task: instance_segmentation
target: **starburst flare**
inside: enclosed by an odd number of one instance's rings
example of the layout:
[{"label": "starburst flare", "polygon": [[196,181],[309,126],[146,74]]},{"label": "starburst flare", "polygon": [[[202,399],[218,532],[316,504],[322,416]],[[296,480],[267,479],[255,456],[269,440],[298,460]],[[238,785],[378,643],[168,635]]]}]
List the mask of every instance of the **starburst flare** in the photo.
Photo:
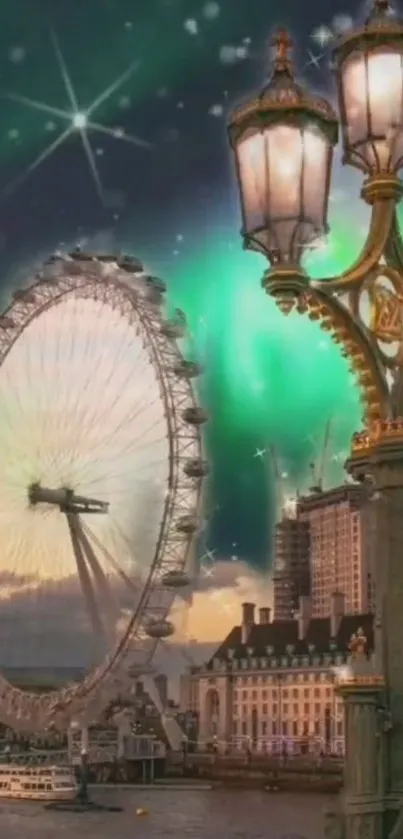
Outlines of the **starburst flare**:
[{"label": "starburst flare", "polygon": [[69,110],[58,108],[41,101],[13,93],[5,94],[9,100],[26,107],[52,116],[67,122],[67,128],[62,131],[53,142],[46,146],[31,164],[5,188],[5,195],[10,195],[19,186],[46,160],[62,145],[75,134],[79,134],[93,180],[100,199],[104,202],[104,192],[95,157],[88,135],[90,131],[104,134],[110,137],[124,141],[146,149],[152,148],[152,144],[141,138],[127,134],[121,129],[111,128],[95,121],[91,118],[98,108],[108,100],[130,77],[138,65],[134,62],[116,79],[109,85],[84,109],[80,107],[76,93],[55,32],[53,30],[51,35],[57,61],[70,106]]}]

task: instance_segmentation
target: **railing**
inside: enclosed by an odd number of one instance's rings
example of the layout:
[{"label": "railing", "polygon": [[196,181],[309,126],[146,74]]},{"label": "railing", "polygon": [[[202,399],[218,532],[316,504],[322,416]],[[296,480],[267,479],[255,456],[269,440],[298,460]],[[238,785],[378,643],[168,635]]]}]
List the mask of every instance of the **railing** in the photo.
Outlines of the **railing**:
[{"label": "railing", "polygon": [[[164,759],[166,755],[166,750],[163,743],[154,738],[139,736],[130,735],[122,738],[120,742],[101,742],[101,738],[96,737],[95,742],[88,742],[88,765],[115,763],[118,759],[129,760],[151,760]],[[76,740],[70,744],[70,750],[35,750],[20,752],[6,752],[0,753],[0,764],[9,763],[15,765],[43,766],[58,765],[71,765],[78,766],[81,762],[81,743]]]},{"label": "railing", "polygon": [[15,765],[44,766],[67,766],[70,762],[67,750],[59,751],[52,750],[50,751],[41,751],[32,751],[13,753],[4,753],[0,755],[0,760],[1,764],[8,763]]}]

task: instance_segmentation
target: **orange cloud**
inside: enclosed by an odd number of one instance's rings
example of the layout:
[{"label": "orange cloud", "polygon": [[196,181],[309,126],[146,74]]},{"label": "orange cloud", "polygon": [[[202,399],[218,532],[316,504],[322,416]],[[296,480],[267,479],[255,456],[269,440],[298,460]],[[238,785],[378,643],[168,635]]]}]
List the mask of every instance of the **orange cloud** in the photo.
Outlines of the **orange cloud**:
[{"label": "orange cloud", "polygon": [[212,575],[203,577],[202,569],[200,583],[192,594],[187,604],[178,599],[174,608],[172,618],[177,630],[175,640],[182,643],[187,640],[194,639],[199,642],[220,642],[235,625],[239,625],[241,621],[241,604],[246,601],[254,602],[258,606],[272,606],[273,593],[271,577],[254,574],[245,562],[223,562],[216,562]]}]

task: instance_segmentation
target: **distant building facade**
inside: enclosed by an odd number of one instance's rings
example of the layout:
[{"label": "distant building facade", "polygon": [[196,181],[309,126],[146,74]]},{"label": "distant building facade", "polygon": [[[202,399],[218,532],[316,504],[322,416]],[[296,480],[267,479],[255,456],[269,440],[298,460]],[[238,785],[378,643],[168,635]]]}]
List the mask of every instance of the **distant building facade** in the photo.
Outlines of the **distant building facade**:
[{"label": "distant building facade", "polygon": [[310,596],[310,527],[308,522],[284,515],[282,519],[275,524],[275,537],[273,591],[274,620],[288,620],[292,618],[298,609],[300,596]]},{"label": "distant building facade", "polygon": [[204,745],[214,740],[221,749],[248,749],[269,753],[288,754],[305,752],[342,755],[344,751],[344,714],[342,700],[337,697],[334,688],[334,668],[346,667],[351,637],[362,627],[367,639],[369,652],[373,647],[373,618],[371,614],[344,615],[344,596],[338,593],[331,598],[331,614],[324,618],[312,617],[312,601],[306,597],[301,598],[298,617],[287,621],[270,621],[270,609],[260,609],[259,622],[255,622],[255,604],[243,603],[242,625],[234,627],[206,665],[188,672],[182,682],[181,710],[186,711],[186,702],[197,704],[199,725],[199,744]]},{"label": "distant building facade", "polygon": [[180,678],[179,695],[179,708],[181,713],[189,713],[199,714],[199,680],[198,676],[200,671],[199,667],[193,666],[188,668],[186,672],[181,674]]},{"label": "distant building facade", "polygon": [[345,610],[347,614],[360,614],[374,611],[374,594],[371,582],[370,542],[369,534],[370,518],[365,509],[363,489],[359,486],[346,484],[330,490],[314,492],[297,500],[297,519],[309,527],[310,553],[310,579],[313,617],[327,617],[330,613],[331,599],[334,592],[343,592],[345,601]]}]

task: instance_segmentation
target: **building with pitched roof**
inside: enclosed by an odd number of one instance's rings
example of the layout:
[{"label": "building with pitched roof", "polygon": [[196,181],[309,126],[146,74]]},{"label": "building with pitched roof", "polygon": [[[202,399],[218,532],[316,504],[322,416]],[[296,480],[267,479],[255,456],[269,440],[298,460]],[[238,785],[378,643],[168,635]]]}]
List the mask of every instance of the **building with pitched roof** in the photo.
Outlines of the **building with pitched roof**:
[{"label": "building with pitched roof", "polygon": [[186,711],[186,697],[191,697],[191,710],[199,714],[199,743],[204,744],[214,739],[221,748],[248,748],[269,753],[294,753],[304,751],[342,755],[344,751],[344,716],[342,700],[335,694],[335,673],[346,668],[351,637],[361,628],[366,638],[368,653],[373,650],[373,616],[369,614],[346,615],[344,611],[344,596],[335,592],[331,599],[331,614],[327,617],[313,617],[310,597],[301,597],[297,618],[284,621],[271,620],[270,608],[259,609],[258,621],[255,617],[256,609],[254,603],[244,603],[242,607],[242,623],[233,628],[211,658],[203,667],[191,669],[181,683],[181,708]]}]

